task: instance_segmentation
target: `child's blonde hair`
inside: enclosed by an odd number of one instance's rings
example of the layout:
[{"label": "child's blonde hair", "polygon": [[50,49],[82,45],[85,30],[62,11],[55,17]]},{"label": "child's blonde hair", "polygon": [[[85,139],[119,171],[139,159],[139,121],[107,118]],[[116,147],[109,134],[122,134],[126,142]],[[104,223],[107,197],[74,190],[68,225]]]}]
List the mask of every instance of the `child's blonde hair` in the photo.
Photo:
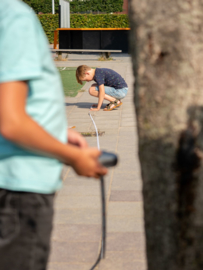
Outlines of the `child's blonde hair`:
[{"label": "child's blonde hair", "polygon": [[81,84],[82,86],[82,80],[84,77],[86,72],[92,69],[90,68],[92,67],[90,67],[86,65],[82,65],[78,67],[76,71],[76,76],[77,82]]}]

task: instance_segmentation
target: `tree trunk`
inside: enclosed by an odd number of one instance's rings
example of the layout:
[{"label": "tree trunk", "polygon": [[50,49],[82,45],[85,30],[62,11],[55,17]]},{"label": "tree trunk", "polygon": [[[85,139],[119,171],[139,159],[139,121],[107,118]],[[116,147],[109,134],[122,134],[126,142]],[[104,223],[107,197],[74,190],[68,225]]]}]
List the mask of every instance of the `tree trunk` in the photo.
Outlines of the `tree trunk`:
[{"label": "tree trunk", "polygon": [[203,169],[202,165],[203,149],[203,37],[203,0],[129,0],[129,8],[131,28],[130,42],[135,80],[135,102],[139,140],[139,154],[141,165],[143,184],[146,241],[148,270],[203,270]]}]

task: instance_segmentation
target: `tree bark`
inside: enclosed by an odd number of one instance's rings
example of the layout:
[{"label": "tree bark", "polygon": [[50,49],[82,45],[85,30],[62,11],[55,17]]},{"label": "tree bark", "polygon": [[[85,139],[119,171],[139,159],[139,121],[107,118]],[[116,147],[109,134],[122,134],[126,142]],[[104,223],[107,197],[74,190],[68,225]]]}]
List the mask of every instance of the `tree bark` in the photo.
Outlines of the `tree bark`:
[{"label": "tree bark", "polygon": [[202,164],[203,150],[203,30],[203,0],[129,0],[129,12],[131,28],[130,41],[131,51],[135,81],[134,89],[137,120],[137,126],[139,138],[139,154],[143,183],[144,208],[147,258],[148,270],[203,270],[203,168]]}]

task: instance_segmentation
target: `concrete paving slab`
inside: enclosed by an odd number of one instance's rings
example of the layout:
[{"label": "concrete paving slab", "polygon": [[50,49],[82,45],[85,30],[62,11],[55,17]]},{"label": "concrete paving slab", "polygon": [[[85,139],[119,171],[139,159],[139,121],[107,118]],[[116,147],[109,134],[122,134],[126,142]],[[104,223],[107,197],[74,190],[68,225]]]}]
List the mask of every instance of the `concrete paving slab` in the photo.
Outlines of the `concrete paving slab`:
[{"label": "concrete paving slab", "polygon": [[135,116],[129,115],[131,116],[127,116],[122,114],[121,119],[121,121],[127,121],[125,122],[134,121],[135,123],[136,118],[135,120]]},{"label": "concrete paving slab", "polygon": [[118,130],[116,129],[106,129],[105,132],[105,136],[108,135],[118,135]]},{"label": "concrete paving slab", "polygon": [[135,256],[136,256],[134,251],[121,251],[115,252],[117,251],[110,251],[112,252],[108,252],[104,261],[102,261],[99,267],[99,270],[110,270],[114,269],[123,270],[146,270],[146,268],[137,268],[136,265],[139,267],[143,265],[145,265],[143,261],[141,261],[145,259],[142,257],[140,257],[140,260],[136,260]]},{"label": "concrete paving slab", "polygon": [[128,217],[121,215],[123,216],[117,216],[113,215],[113,216],[108,215],[107,232],[143,232],[144,230],[144,225],[143,221],[139,218],[136,219],[134,215],[132,216],[126,216]]},{"label": "concrete paving slab", "polygon": [[108,207],[108,214],[112,216],[114,215],[119,216],[133,216],[136,218],[144,219],[143,218],[143,202],[109,202]]},{"label": "concrete paving slab", "polygon": [[85,128],[89,129],[91,124],[92,123],[87,122],[89,121],[85,121],[82,123],[78,123],[80,122],[74,121],[74,120],[70,118],[70,121],[68,121],[69,126],[75,126],[74,130],[75,129],[85,129]]},{"label": "concrete paving slab", "polygon": [[120,117],[121,109],[122,108],[117,108],[111,111],[105,111],[101,110],[97,112],[95,112],[93,113],[97,116],[104,116],[104,114],[107,118],[108,116],[110,120],[111,116],[115,115],[119,115]]},{"label": "concrete paving slab", "polygon": [[[119,123],[117,124],[113,123],[115,124],[111,124],[107,122],[108,123],[103,124],[99,124],[98,122],[97,127],[97,128],[103,130],[107,130],[105,129],[109,130],[114,129],[118,129],[119,127]],[[93,126],[92,127],[93,129]]]},{"label": "concrete paving slab", "polygon": [[55,228],[53,232],[52,240],[54,241],[63,242],[98,242],[100,241],[101,227],[100,225],[86,224],[60,224],[55,227]]},{"label": "concrete paving slab", "polygon": [[[91,112],[91,116],[92,115],[95,122],[96,124],[97,122],[98,121],[108,121],[108,120],[105,114],[99,115],[94,116]],[[112,113],[110,120],[120,120],[120,115],[119,114],[113,115]]]},{"label": "concrete paving slab", "polygon": [[[132,179],[132,177],[139,176],[139,180],[140,179],[140,175],[141,171],[139,166],[140,165],[136,163],[136,159],[133,154],[133,151],[132,153],[127,155],[126,159],[122,156],[122,152],[117,151],[119,156],[119,162],[116,168],[115,173],[118,178],[122,178],[118,176],[120,175],[124,179]],[[130,159],[131,157],[131,161],[129,164],[127,161],[128,157]],[[137,178],[137,177],[133,179],[136,180]]]},{"label": "concrete paving slab", "polygon": [[127,114],[131,114],[131,117],[134,113],[134,109],[130,107],[125,107],[124,109],[123,107],[122,113]]},{"label": "concrete paving slab", "polygon": [[93,265],[89,263],[90,264],[80,263],[81,264],[77,263],[73,264],[69,263],[53,262],[50,262],[48,266],[48,269],[51,270],[84,270],[91,269],[89,268]]},{"label": "concrete paving slab", "polygon": [[87,125],[83,125],[81,126],[76,126],[75,130],[80,133],[85,132],[90,132],[91,130],[89,126]]},{"label": "concrete paving slab", "polygon": [[65,108],[68,113],[73,109],[75,105],[69,105],[65,107]]},{"label": "concrete paving slab", "polygon": [[133,138],[137,138],[136,129],[136,127],[120,127],[119,131],[119,135],[122,136],[131,136],[131,135],[135,137]]},{"label": "concrete paving slab", "polygon": [[73,208],[89,208],[87,209],[95,208],[99,208],[100,206],[100,200],[99,196],[80,196],[74,197],[76,196],[58,196],[55,201],[55,207],[56,209]]},{"label": "concrete paving slab", "polygon": [[121,190],[123,191],[117,190],[112,190],[111,192],[110,201],[142,201],[143,198],[142,197],[141,193],[137,191],[127,190]]},{"label": "concrete paving slab", "polygon": [[[71,116],[68,121],[69,124],[71,125],[75,124],[73,125],[81,125],[81,119],[79,120],[78,118],[74,118],[74,120]],[[83,124],[89,124],[90,127],[91,124],[90,119],[86,117],[86,119],[85,117],[82,121]]]},{"label": "concrete paving slab", "polygon": [[96,118],[94,121],[97,121],[97,127],[102,125],[106,125],[111,126],[111,125],[116,126],[118,126],[120,122],[120,119],[116,116],[115,118],[117,117],[117,119],[114,119],[112,121],[111,117],[110,119],[100,119],[99,122]]},{"label": "concrete paving slab", "polygon": [[122,110],[123,109],[127,110],[125,109],[131,109],[129,110],[135,111],[134,103],[132,102],[132,98],[129,94],[128,98],[127,96],[126,99],[123,100]]},{"label": "concrete paving slab", "polygon": [[[137,152],[136,152],[138,148],[136,142],[135,138],[131,137],[133,136],[126,137],[128,136],[119,136],[117,151],[121,153],[122,153],[122,159],[123,161],[126,160],[132,164],[133,161],[135,161],[131,158],[136,159],[136,164],[137,162],[137,155],[136,157]],[[131,140],[132,142],[132,143],[130,142]]]},{"label": "concrete paving slab", "polygon": [[[118,144],[119,149],[125,149],[125,147],[129,147],[129,143],[130,141],[130,145],[135,148],[134,149],[135,151],[138,147],[137,144],[137,140],[133,134],[128,135],[130,136],[118,136],[118,140],[119,146]],[[137,157],[136,153],[134,153],[134,156]]]},{"label": "concrete paving slab", "polygon": [[125,262],[123,264],[123,269],[128,270],[147,270],[146,262],[134,261],[135,262],[129,261]]},{"label": "concrete paving slab", "polygon": [[89,196],[100,194],[100,187],[97,185],[96,187],[95,185],[91,186],[88,187],[84,185],[82,186],[73,186],[67,185],[63,187],[63,188],[60,192],[60,197],[63,196],[73,196],[77,197],[84,196]]},{"label": "concrete paving slab", "polygon": [[120,125],[122,127],[135,127],[136,125],[137,124],[133,121],[129,121],[125,122],[127,121],[122,121]]},{"label": "concrete paving slab", "polygon": [[[89,108],[79,107],[80,108],[76,108],[70,113],[72,114],[80,116],[80,115],[87,114],[88,116]],[[78,111],[75,110],[78,109]]]},{"label": "concrete paving slab", "polygon": [[51,262],[65,262],[72,263],[70,262],[77,263],[75,262],[81,263],[85,263],[89,262],[90,263],[94,262],[95,258],[97,257],[98,249],[98,242],[67,242],[62,242],[54,241],[54,245],[52,245],[52,249],[50,259]]},{"label": "concrete paving slab", "polygon": [[86,225],[84,224],[93,225],[100,225],[101,223],[101,217],[100,208],[90,208],[92,209],[86,208],[82,208],[74,209],[66,208],[60,209],[62,208],[57,209],[55,206],[55,215],[54,222],[55,226],[58,226],[60,224],[65,224],[65,225],[69,224],[73,225],[81,224]]},{"label": "concrete paving slab", "polygon": [[87,119],[89,121],[90,120],[89,117],[88,113],[82,114],[78,114],[80,115],[76,114],[72,113],[72,115],[71,113],[68,119],[68,122],[73,119],[77,120],[80,119],[81,121],[82,123],[84,119]]},{"label": "concrete paving slab", "polygon": [[98,269],[101,270],[110,270],[114,269],[119,270],[123,270],[123,262],[122,257],[123,255],[121,251],[118,255],[118,252],[108,252],[108,254],[106,254],[105,259],[100,262]]},{"label": "concrete paving slab", "polygon": [[128,112],[127,113],[124,109],[122,112],[122,116],[121,114],[122,120],[123,118],[127,119],[131,118],[136,119],[136,118],[132,113]]},{"label": "concrete paving slab", "polygon": [[[118,139],[118,136],[105,135],[107,134],[105,132],[104,135],[99,137],[99,140],[101,145],[105,143],[109,143],[116,144]],[[95,138],[96,140],[96,137]]]},{"label": "concrete paving slab", "polygon": [[[108,233],[107,235],[107,239],[108,239],[106,248],[107,252],[112,251],[132,251],[138,250],[143,252],[145,250],[145,246],[144,237],[143,233],[129,232],[125,232],[123,233],[119,232],[115,233]],[[143,255],[144,254],[140,255],[143,256]]]},{"label": "concrete paving slab", "polygon": [[[100,188],[100,182],[98,179],[96,183],[88,183],[88,185],[85,185],[84,180],[83,182],[79,182],[74,180],[70,182],[69,179],[69,177],[67,177],[63,184],[64,192],[63,189],[57,194],[60,196],[68,196],[68,193],[71,192],[75,197],[77,194],[81,194],[84,196],[89,196],[91,192],[91,195],[99,196],[101,191]],[[109,184],[111,183],[111,178],[112,180],[113,174],[109,172],[108,177],[105,177],[105,187],[106,193],[109,188]],[[80,196],[82,195],[77,195]],[[73,193],[74,192],[76,193]]]},{"label": "concrete paving slab", "polygon": [[[115,172],[114,178],[117,181],[113,181],[112,186],[112,190],[130,190],[140,191],[142,190],[142,186],[141,181],[139,178],[136,182],[134,179],[137,175],[138,178],[138,175],[136,174],[133,175],[133,174],[127,177],[126,178],[125,174],[119,174],[119,177],[115,175],[117,174]],[[132,179],[133,180],[128,180],[128,179]]]},{"label": "concrete paving slab", "polygon": [[[132,158],[131,162],[127,162],[124,158],[122,163],[122,159],[118,165],[117,169],[118,173],[119,171],[126,172],[126,174],[131,173],[129,172],[134,172],[136,169],[136,172],[140,172],[140,168],[137,166],[136,165],[136,160],[134,157],[134,163]],[[120,155],[121,156],[120,152],[121,154],[121,152],[118,151],[118,152]]]}]

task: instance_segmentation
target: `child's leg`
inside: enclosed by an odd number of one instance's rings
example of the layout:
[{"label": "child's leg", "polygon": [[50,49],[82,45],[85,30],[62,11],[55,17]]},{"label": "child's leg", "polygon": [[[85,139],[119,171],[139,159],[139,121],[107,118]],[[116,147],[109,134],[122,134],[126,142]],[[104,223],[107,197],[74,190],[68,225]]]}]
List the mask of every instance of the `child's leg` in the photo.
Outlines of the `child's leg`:
[{"label": "child's leg", "polygon": [[[89,88],[89,94],[95,97],[99,97],[99,93],[97,89],[96,91],[96,86],[98,85],[94,84]],[[117,99],[113,97],[109,95],[108,95],[105,93],[104,99],[109,101],[112,102],[110,101],[114,101]]]},{"label": "child's leg", "polygon": [[[113,89],[115,88],[111,87],[104,86],[105,90],[105,94],[104,99],[105,99],[111,102],[105,107],[104,111],[108,111],[120,106],[122,103],[120,99],[125,97],[124,93],[120,93],[121,90]],[[90,95],[97,97],[99,97],[99,89],[97,85],[98,84],[94,84],[90,87],[89,91]],[[97,104],[93,104],[92,107],[97,107]]]}]

